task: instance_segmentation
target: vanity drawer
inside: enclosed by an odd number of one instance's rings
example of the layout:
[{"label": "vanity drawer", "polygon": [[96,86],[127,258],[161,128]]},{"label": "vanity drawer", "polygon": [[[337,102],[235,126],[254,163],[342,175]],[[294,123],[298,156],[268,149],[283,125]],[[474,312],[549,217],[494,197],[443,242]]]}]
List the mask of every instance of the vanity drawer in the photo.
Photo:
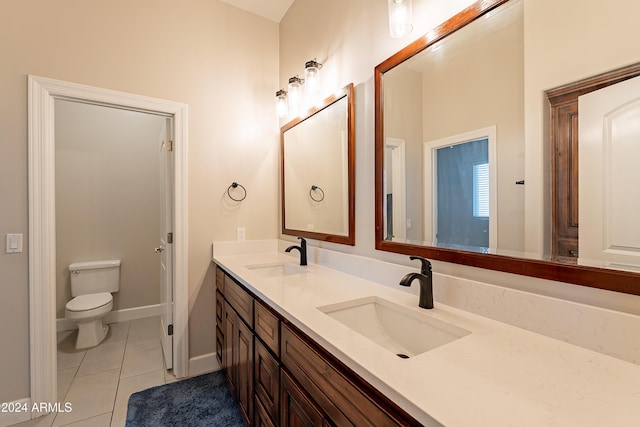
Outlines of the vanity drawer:
[{"label": "vanity drawer", "polygon": [[272,420],[279,420],[280,385],[279,380],[279,362],[266,348],[260,340],[255,340],[254,351],[254,377],[255,393],[257,398],[262,404]]},{"label": "vanity drawer", "polygon": [[326,413],[335,425],[349,425],[378,427],[383,426],[396,426],[402,423],[397,422],[362,391],[351,380],[346,377],[286,325],[284,323],[281,328],[281,360],[283,364]]},{"label": "vanity drawer", "polygon": [[228,275],[224,275],[224,296],[229,304],[234,308],[239,316],[253,329],[253,314],[254,310],[253,297]]},{"label": "vanity drawer", "polygon": [[223,270],[220,267],[216,266],[216,289],[223,293],[224,295],[224,290],[225,274]]},{"label": "vanity drawer", "polygon": [[255,308],[255,324],[254,329],[256,334],[273,353],[277,356],[279,356],[280,325],[279,319],[270,311],[260,303],[256,301]]}]

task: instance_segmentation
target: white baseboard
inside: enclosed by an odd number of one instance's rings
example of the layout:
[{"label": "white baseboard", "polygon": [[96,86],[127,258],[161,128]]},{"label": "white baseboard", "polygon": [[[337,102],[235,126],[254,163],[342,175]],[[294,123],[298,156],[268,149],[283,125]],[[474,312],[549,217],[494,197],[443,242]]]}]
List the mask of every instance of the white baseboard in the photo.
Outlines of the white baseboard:
[{"label": "white baseboard", "polygon": [[[158,316],[162,314],[162,304],[157,304],[155,305],[151,305],[118,310],[109,312],[102,321],[107,324],[129,321],[149,317]],[[56,319],[56,328],[57,332],[77,329],[77,324],[71,320],[66,318]]]},{"label": "white baseboard", "polygon": [[[4,427],[27,421],[31,419],[31,404],[30,397],[2,404],[3,406],[0,410],[0,427]],[[27,408],[27,411],[22,411],[23,408]]]},{"label": "white baseboard", "polygon": [[189,377],[197,376],[203,374],[219,370],[220,366],[217,361],[215,352],[206,354],[194,357],[189,359]]}]

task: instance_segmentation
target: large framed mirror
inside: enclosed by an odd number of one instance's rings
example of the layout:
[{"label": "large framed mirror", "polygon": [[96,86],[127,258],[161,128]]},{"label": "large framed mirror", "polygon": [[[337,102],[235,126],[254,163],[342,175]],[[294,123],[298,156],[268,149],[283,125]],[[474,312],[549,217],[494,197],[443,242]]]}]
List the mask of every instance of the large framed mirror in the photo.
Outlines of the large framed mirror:
[{"label": "large framed mirror", "polygon": [[350,245],[355,245],[355,157],[353,84],[349,84],[304,115],[293,120],[281,127],[282,219],[282,234],[301,236],[319,240]]},{"label": "large framed mirror", "polygon": [[527,253],[525,244],[524,175],[525,162],[524,111],[524,3],[531,0],[480,0],[384,61],[375,68],[375,153],[376,249],[495,270],[640,295],[640,276],[637,272],[589,266],[543,253]]}]

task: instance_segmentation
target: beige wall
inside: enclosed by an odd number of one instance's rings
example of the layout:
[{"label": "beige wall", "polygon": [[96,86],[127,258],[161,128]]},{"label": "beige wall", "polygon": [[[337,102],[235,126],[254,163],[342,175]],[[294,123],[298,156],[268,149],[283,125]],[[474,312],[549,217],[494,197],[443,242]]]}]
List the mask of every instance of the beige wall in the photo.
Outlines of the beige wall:
[{"label": "beige wall", "polygon": [[[355,0],[345,2],[338,0],[328,0],[321,2],[310,0],[296,0],[280,23],[280,87],[284,87],[289,77],[301,73],[305,62],[315,57],[322,65],[322,95],[327,95],[351,82],[355,84],[356,194],[356,244],[353,248],[341,245],[326,244],[322,246],[341,251],[403,262],[405,258],[374,251],[374,160],[373,97],[374,93],[373,72],[375,66],[428,30],[470,4],[470,0],[414,2],[414,33],[402,39],[389,38],[387,8],[386,2]],[[322,22],[311,31],[308,22]]]},{"label": "beige wall", "polygon": [[[421,244],[424,240],[423,226],[424,220],[423,214],[424,206],[423,153],[423,121],[422,76],[419,72],[406,68],[400,68],[395,72],[385,76],[384,119],[385,136],[402,140],[405,144],[405,173],[406,177],[405,186],[406,190],[405,203],[407,225],[406,230],[406,241]],[[391,188],[390,174],[387,174],[387,188]],[[408,227],[410,221],[412,227]]]},{"label": "beige wall", "polygon": [[[297,0],[280,24],[280,87],[291,76],[298,73],[306,60],[315,57],[325,65],[322,71],[325,91],[330,92],[350,81],[356,84],[356,247],[322,244],[326,248],[412,265],[406,256],[376,251],[374,244],[374,97],[373,71],[375,66],[406,45],[472,2],[463,0],[455,1],[426,0],[414,3],[414,31],[410,36],[397,40],[388,37],[386,3],[381,2],[326,0],[321,3],[310,0]],[[640,60],[637,45],[640,29],[634,22],[640,10],[640,4],[634,0],[616,0],[605,5],[595,0],[585,0],[579,4],[566,0],[525,0],[525,81],[525,242],[528,250],[541,252],[543,229],[543,210],[547,199],[543,191],[548,185],[544,173],[545,123],[544,91],[559,85]],[[636,313],[640,312],[640,298],[624,294],[438,262],[434,262],[434,271],[543,294],[565,299]],[[323,22],[311,31],[307,22]]]},{"label": "beige wall", "polygon": [[55,107],[56,175],[56,310],[58,318],[65,318],[65,305],[71,298],[69,263],[109,259],[121,259],[120,289],[114,296],[114,310],[145,306],[160,303],[160,278],[159,257],[152,249],[160,243],[160,164],[159,157],[160,135],[165,126],[165,117],[138,112],[58,100]]},{"label": "beige wall", "polygon": [[[91,2],[76,0],[10,0],[2,3],[5,20],[0,27],[0,126],[3,135],[0,139],[0,236],[10,233],[28,233],[27,169],[27,78],[29,74],[186,103],[189,109],[188,132],[189,136],[188,175],[190,357],[214,352],[214,276],[210,268],[211,241],[234,240],[236,227],[245,226],[248,240],[277,237],[278,165],[278,123],[274,113],[273,99],[278,83],[278,25],[216,0],[154,0]],[[4,340],[0,350],[1,367],[0,402],[29,397],[28,246],[24,253],[13,255],[0,253],[0,336]],[[232,206],[224,201],[225,191],[233,180],[247,187],[248,197],[240,206]]]},{"label": "beige wall", "polygon": [[431,60],[425,61],[423,74],[424,106],[423,141],[427,142],[491,126],[496,126],[497,184],[497,208],[498,230],[497,250],[519,253],[524,252],[524,187],[514,183],[524,178],[524,151],[523,82],[524,78],[522,4],[514,4],[485,20],[475,21],[463,30],[467,34],[489,34],[485,37],[460,37],[454,42],[448,41],[436,51],[430,52]]}]

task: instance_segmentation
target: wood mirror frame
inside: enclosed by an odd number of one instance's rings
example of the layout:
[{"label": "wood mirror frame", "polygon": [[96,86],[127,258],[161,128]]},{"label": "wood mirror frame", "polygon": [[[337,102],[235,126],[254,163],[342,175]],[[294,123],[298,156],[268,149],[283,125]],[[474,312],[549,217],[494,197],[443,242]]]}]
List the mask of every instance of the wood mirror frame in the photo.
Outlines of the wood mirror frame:
[{"label": "wood mirror frame", "polygon": [[544,260],[521,258],[501,255],[478,253],[467,251],[395,242],[384,240],[383,190],[384,180],[384,126],[383,77],[385,73],[428,47],[508,1],[509,0],[479,0],[431,31],[376,66],[374,72],[375,98],[375,248],[379,250],[409,255],[416,255],[436,260],[492,270],[551,280],[636,295],[640,295],[640,274],[631,272],[603,268],[573,265]]},{"label": "wood mirror frame", "polygon": [[[298,236],[318,240],[355,246],[355,129],[354,84],[350,83],[326,99],[320,104],[310,109],[303,115],[294,119],[281,127],[281,198],[282,234]],[[317,114],[344,98],[347,100],[346,114],[347,136],[347,187],[348,195],[347,199],[348,231],[346,235],[294,229],[287,228],[286,223],[285,192],[285,132]]]}]

